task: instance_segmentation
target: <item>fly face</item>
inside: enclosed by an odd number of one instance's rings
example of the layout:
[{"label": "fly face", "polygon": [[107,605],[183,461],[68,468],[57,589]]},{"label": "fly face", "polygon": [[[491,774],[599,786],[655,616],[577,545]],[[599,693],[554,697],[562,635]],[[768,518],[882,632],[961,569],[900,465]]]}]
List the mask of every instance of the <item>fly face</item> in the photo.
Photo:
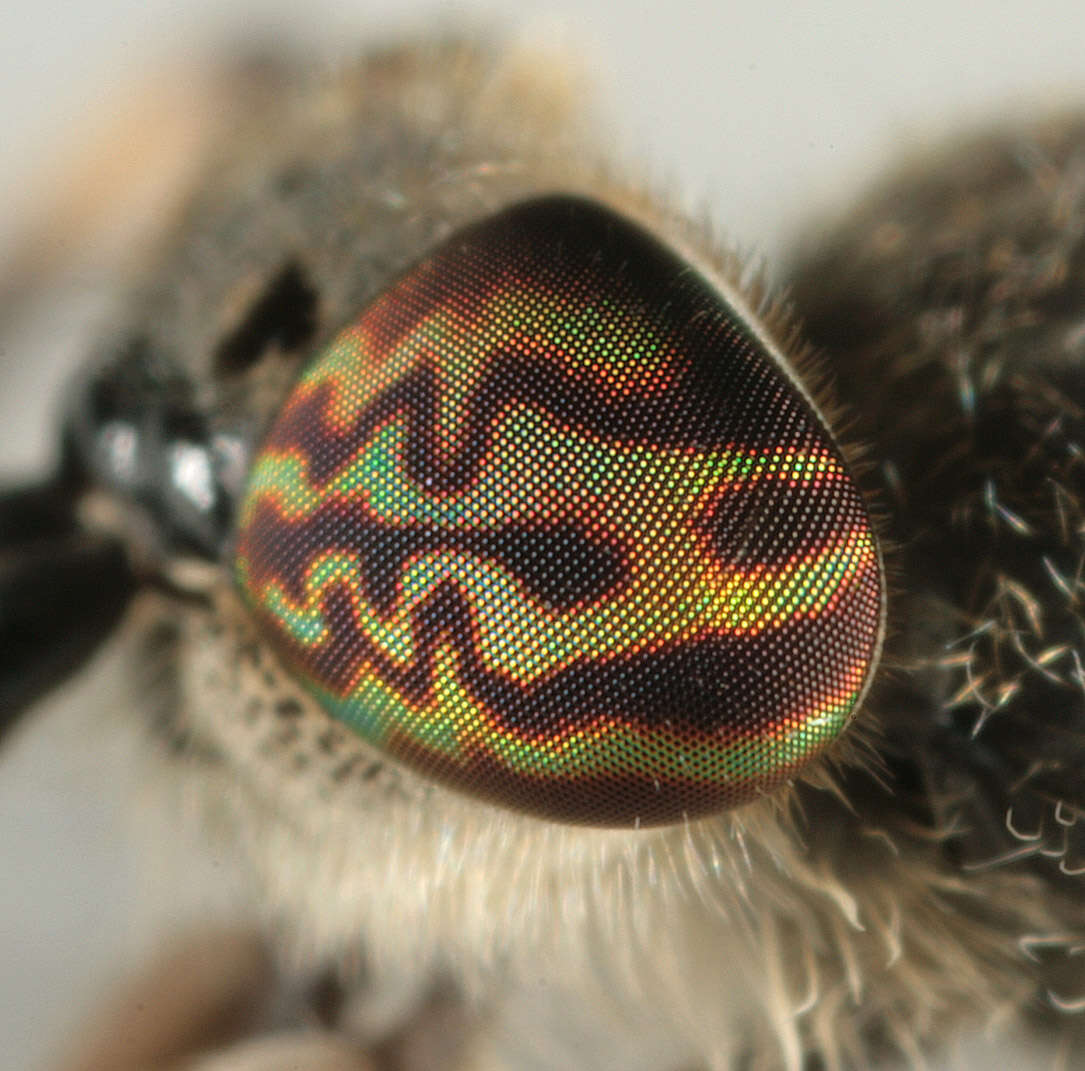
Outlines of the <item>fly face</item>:
[{"label": "fly face", "polygon": [[[865,1066],[889,1049],[912,1055],[1007,1007],[1079,1008],[1082,724],[1079,644],[1081,391],[1073,357],[1077,128],[1052,133],[1050,184],[1013,167],[1015,141],[989,142],[984,163],[937,162],[948,187],[913,180],[794,273],[798,295],[836,392],[818,386],[811,352],[756,278],[672,211],[612,178],[543,94],[505,111],[501,67],[486,50],[452,44],[375,54],[336,82],[271,98],[224,140],[191,200],[72,392],[57,480],[3,509],[27,529],[4,538],[19,563],[49,535],[52,571],[90,546],[100,593],[138,591],[125,629],[164,667],[152,698],[126,715],[151,767],[199,800],[218,847],[245,860],[265,926],[301,970],[331,970],[342,993],[328,1018],[363,1051],[388,1054],[387,1035],[425,1029],[439,992],[461,1026],[436,1066],[631,1068]],[[113,622],[67,588],[25,663],[59,657],[82,615]],[[1000,250],[982,221],[958,220],[958,200],[978,188],[1018,224],[1021,244]]]}]

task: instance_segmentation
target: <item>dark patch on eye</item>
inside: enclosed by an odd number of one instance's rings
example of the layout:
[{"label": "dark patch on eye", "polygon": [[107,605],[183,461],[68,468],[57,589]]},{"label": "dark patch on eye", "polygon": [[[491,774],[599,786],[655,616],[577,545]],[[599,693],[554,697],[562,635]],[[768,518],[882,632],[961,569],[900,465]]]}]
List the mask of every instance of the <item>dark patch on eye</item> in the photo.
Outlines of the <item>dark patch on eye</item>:
[{"label": "dark patch on eye", "polygon": [[[720,561],[739,567],[748,568],[775,561],[797,561],[805,555],[811,555],[832,539],[835,502],[843,487],[842,482],[826,482],[814,487],[798,485],[790,486],[782,482],[755,481],[730,488],[713,503],[701,522]],[[764,525],[761,519],[773,512],[793,519],[786,525]]]},{"label": "dark patch on eye", "polygon": [[294,350],[313,337],[317,325],[316,314],[318,295],[299,263],[291,259],[278,273],[238,326],[219,345],[214,355],[215,368],[222,373],[239,373],[252,365],[273,343],[287,351]]},{"label": "dark patch on eye", "polygon": [[317,544],[358,556],[368,596],[381,613],[391,613],[397,603],[399,582],[410,562],[426,555],[453,551],[486,559],[491,542],[498,541],[503,560],[525,588],[554,607],[566,608],[600,598],[621,582],[623,565],[621,552],[603,540],[591,536],[570,523],[536,528],[509,525],[499,534],[435,530],[424,527],[400,529],[356,519],[335,503],[320,510],[305,524],[284,523],[269,510],[260,523],[279,532],[280,545],[297,559],[283,570],[295,597],[303,597],[305,560],[296,550]]}]

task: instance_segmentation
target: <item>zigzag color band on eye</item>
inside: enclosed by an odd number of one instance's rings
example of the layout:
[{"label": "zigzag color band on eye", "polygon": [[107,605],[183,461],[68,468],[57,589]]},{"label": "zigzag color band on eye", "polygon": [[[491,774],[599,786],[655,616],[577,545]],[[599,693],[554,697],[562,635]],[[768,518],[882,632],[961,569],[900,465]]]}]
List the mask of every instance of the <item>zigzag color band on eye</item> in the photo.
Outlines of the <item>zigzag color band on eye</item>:
[{"label": "zigzag color band on eye", "polygon": [[598,204],[555,196],[513,207],[460,233],[381,296],[316,359],[296,385],[256,459],[241,513],[237,568],[243,592],[272,641],[330,713],[395,758],[475,795],[545,817],[594,824],[660,823],[734,806],[785,781],[841,733],[866,685],[879,646],[883,596],[880,562],[868,515],[829,433],[794,384],[719,293],[655,240]]}]

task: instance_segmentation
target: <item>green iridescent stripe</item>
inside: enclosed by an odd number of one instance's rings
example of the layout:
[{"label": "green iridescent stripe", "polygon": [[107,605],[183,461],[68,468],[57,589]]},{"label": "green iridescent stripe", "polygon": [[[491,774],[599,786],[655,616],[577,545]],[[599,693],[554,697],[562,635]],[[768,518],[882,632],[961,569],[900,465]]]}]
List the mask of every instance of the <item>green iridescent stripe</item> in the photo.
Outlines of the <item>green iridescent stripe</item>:
[{"label": "green iridescent stripe", "polygon": [[[697,505],[708,491],[768,477],[810,484],[846,477],[836,460],[824,451],[808,454],[725,450],[706,452],[618,443],[558,424],[545,411],[520,405],[507,408],[491,425],[491,446],[475,479],[462,495],[436,496],[407,478],[405,458],[408,431],[405,418],[392,419],[381,427],[329,481],[318,487],[309,482],[307,460],[298,453],[262,452],[253,469],[239,523],[244,530],[259,502],[271,499],[282,516],[291,520],[309,517],[321,504],[333,498],[352,503],[386,524],[484,528],[502,526],[518,520],[552,520],[559,506],[566,514],[583,513],[595,504],[613,502],[618,515],[614,530],[636,530],[626,511],[645,486],[651,490],[649,506],[658,511],[660,497]],[[547,467],[534,464],[539,456],[547,457]]]},{"label": "green iridescent stripe", "polygon": [[[328,408],[340,423],[349,423],[371,402],[376,392],[424,361],[430,360],[450,397],[444,407],[458,411],[502,348],[514,345],[525,354],[538,353],[574,371],[590,372],[617,388],[660,389],[665,371],[676,358],[648,317],[603,298],[580,306],[571,305],[569,297],[525,286],[521,289],[500,291],[480,300],[470,317],[439,308],[413,326],[396,344],[387,350],[363,327],[343,333],[298,381],[302,394],[330,384],[335,394]],[[379,321],[384,307],[402,300],[395,289],[375,304],[366,322]],[[359,367],[369,371],[365,384],[359,384]]]},{"label": "green iridescent stripe", "polygon": [[[343,698],[311,681],[307,684],[317,698],[341,720],[377,745],[385,745],[398,733],[462,766],[485,753],[519,776],[556,778],[601,777],[668,777],[682,781],[731,784],[772,775],[802,762],[834,738],[846,724],[860,686],[784,731],[779,731],[792,718],[783,719],[776,728],[758,736],[744,735],[723,745],[711,737],[682,738],[613,719],[604,719],[597,732],[591,724],[541,744],[499,729],[456,681],[454,686],[438,674],[432,707],[421,711],[375,676],[367,674],[350,697]],[[660,757],[667,757],[667,766],[659,767]],[[860,666],[855,675],[861,680],[864,672]]]}]

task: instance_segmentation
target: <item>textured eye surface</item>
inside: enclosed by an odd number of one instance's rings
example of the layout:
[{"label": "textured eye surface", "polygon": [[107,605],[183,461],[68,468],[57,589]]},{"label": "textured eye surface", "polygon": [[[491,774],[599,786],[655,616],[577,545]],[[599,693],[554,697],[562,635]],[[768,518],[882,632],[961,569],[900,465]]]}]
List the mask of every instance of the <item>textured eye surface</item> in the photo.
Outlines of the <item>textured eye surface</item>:
[{"label": "textured eye surface", "polygon": [[617,825],[674,821],[743,803],[791,776],[842,732],[868,681],[880,642],[883,594],[880,562],[868,515],[829,432],[763,340],[716,288],[638,227],[596,204],[568,196],[519,204],[456,235],[383,294],[312,363],[293,390],[255,461],[241,514],[237,568],[244,595],[277,649],[328,711],[392,757],[475,795],[554,820]]}]

